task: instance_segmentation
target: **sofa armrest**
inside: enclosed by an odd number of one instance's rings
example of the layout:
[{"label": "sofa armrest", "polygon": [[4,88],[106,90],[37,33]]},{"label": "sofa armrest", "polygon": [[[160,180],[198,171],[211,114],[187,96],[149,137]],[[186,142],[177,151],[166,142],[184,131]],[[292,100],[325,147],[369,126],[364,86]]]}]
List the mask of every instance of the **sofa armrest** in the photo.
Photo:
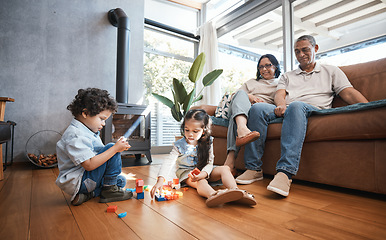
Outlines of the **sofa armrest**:
[{"label": "sofa armrest", "polygon": [[215,115],[215,111],[217,107],[218,106],[210,105],[197,105],[199,106],[194,106],[190,108],[193,109],[201,109],[205,110],[208,114],[208,115],[213,116]]}]

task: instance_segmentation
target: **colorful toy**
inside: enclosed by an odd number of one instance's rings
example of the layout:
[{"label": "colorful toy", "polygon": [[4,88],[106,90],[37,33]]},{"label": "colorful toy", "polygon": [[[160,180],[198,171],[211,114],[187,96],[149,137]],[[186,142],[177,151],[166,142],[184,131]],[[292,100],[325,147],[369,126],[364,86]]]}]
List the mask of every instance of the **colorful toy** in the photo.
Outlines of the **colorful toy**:
[{"label": "colorful toy", "polygon": [[144,182],[142,179],[137,179],[136,182],[136,187],[137,199],[144,199],[144,194],[143,190]]},{"label": "colorful toy", "polygon": [[142,193],[137,193],[137,199],[144,199],[144,192],[140,192]]},{"label": "colorful toy", "polygon": [[155,200],[158,201],[165,201],[168,200],[164,197],[158,194],[155,195]]},{"label": "colorful toy", "polygon": [[178,178],[174,178],[171,186],[172,188],[177,190],[180,189],[180,185],[179,180]]},{"label": "colorful toy", "polygon": [[127,212],[122,213],[118,214],[118,217],[121,218],[126,217],[127,216]]},{"label": "colorful toy", "polygon": [[117,210],[117,206],[115,205],[111,205],[113,206],[108,206],[107,211],[107,212],[111,213],[115,213]]},{"label": "colorful toy", "polygon": [[200,172],[201,171],[197,168],[195,168],[192,172],[191,170],[191,174],[198,175]]},{"label": "colorful toy", "polygon": [[139,193],[143,192],[144,181],[141,179],[137,179],[136,182],[136,192]]},{"label": "colorful toy", "polygon": [[181,192],[176,192],[176,191],[171,189],[170,186],[163,186],[162,190],[160,191],[157,190],[156,194],[155,192],[155,200],[157,201],[161,201],[174,200],[178,199],[183,196],[183,193]]}]

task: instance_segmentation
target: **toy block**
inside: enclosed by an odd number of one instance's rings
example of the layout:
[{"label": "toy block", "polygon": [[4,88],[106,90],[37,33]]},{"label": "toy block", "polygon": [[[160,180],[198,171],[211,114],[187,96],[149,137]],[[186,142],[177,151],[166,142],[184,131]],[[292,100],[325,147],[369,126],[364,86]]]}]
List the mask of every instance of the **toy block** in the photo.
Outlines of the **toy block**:
[{"label": "toy block", "polygon": [[141,179],[136,179],[136,186],[139,187],[137,186],[143,187],[144,185],[144,181]]},{"label": "toy block", "polygon": [[175,200],[179,198],[179,194],[175,193],[174,192],[172,196],[173,200]]},{"label": "toy block", "polygon": [[172,200],[173,198],[173,196],[171,195],[165,195],[165,198],[168,200]]},{"label": "toy block", "polygon": [[191,172],[192,174],[197,175],[201,172],[200,171],[198,168],[196,168],[192,171]]},{"label": "toy block", "polygon": [[144,199],[144,192],[139,192],[141,193],[137,193],[137,199]]},{"label": "toy block", "polygon": [[179,178],[174,178],[173,180],[173,184],[179,184]]},{"label": "toy block", "polygon": [[144,190],[146,191],[150,191],[149,186],[150,185],[146,185],[145,187],[144,185]]},{"label": "toy block", "polygon": [[168,200],[164,197],[157,195],[155,195],[155,200],[158,201],[165,201]]},{"label": "toy block", "polygon": [[142,193],[143,191],[143,187],[142,186],[140,187],[137,186],[135,191],[137,192],[135,193]]},{"label": "toy block", "polygon": [[135,191],[137,190],[134,188],[127,188],[126,191],[136,192]]},{"label": "toy block", "polygon": [[111,213],[115,213],[117,210],[117,206],[115,205],[111,205],[113,206],[109,206],[107,209],[107,212]]},{"label": "toy block", "polygon": [[121,218],[126,217],[127,216],[127,212],[122,213],[118,214],[118,217]]}]

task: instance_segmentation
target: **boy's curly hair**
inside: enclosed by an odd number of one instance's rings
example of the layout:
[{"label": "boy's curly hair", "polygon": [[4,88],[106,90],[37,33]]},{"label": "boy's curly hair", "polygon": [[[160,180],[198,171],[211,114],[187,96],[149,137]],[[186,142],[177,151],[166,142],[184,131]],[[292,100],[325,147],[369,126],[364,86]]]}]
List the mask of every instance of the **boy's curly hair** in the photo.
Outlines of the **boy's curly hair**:
[{"label": "boy's curly hair", "polygon": [[117,104],[115,100],[109,95],[108,91],[96,88],[89,88],[85,89],[79,89],[77,94],[71,104],[68,105],[67,108],[75,117],[81,115],[85,110],[89,116],[94,116],[105,110],[109,110],[114,114],[117,110]]}]

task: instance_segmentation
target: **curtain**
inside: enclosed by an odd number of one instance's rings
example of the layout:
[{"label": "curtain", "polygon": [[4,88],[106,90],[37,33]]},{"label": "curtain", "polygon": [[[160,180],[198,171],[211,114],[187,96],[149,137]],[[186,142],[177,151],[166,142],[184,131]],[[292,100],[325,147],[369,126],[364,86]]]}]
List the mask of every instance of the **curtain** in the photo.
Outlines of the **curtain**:
[{"label": "curtain", "polygon": [[[199,53],[204,52],[206,56],[206,62],[200,79],[197,83],[197,93],[199,93],[203,87],[202,80],[203,77],[210,72],[218,68],[218,48],[217,33],[214,25],[212,21],[206,23],[200,27],[200,34]],[[204,98],[198,102],[199,105],[204,104],[214,105],[218,105],[221,98],[221,86],[220,79],[221,75],[210,87],[205,87],[202,93]]]}]

